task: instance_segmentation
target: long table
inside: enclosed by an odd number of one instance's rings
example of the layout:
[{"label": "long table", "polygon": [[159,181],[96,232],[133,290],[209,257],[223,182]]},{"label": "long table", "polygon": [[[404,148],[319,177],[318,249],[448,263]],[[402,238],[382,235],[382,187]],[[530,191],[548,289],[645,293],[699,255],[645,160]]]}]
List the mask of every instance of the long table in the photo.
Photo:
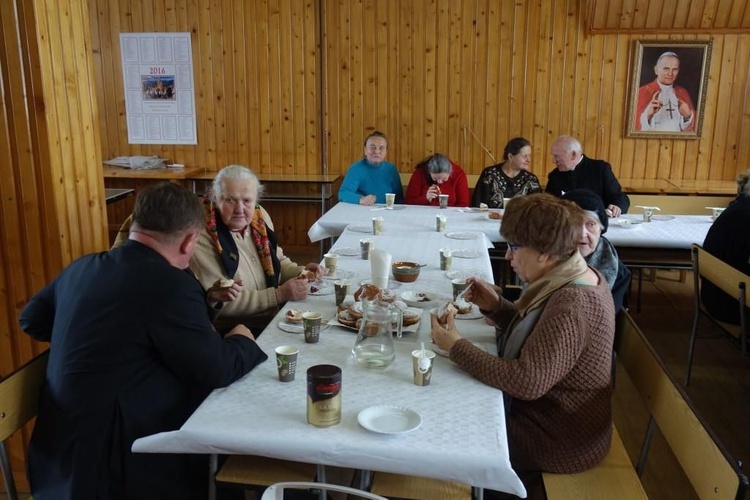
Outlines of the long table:
[{"label": "long table", "polygon": [[[702,244],[712,223],[710,215],[677,215],[657,214],[652,222],[638,224],[620,225],[616,219],[610,220],[609,229],[605,235],[615,246],[625,264],[649,267],[690,265],[690,244],[697,243]],[[385,210],[380,206],[372,207],[343,203],[338,203],[315,223],[307,233],[311,241],[339,237],[350,224],[366,224],[375,216],[382,216],[387,224],[421,227],[434,225],[435,214],[446,215],[448,231],[481,231],[497,248],[503,248],[505,243],[499,231],[501,221],[488,218],[487,213],[458,208],[439,209],[434,207],[404,205],[396,206],[397,210]],[[639,212],[621,217],[638,222],[643,219]]]},{"label": "long table", "polygon": [[[421,388],[413,384],[410,353],[424,342],[429,346],[429,311],[424,310],[418,329],[395,340],[397,353],[394,363],[384,370],[359,367],[350,355],[357,333],[335,325],[322,330],[319,344],[305,344],[303,335],[282,331],[284,313],[290,308],[320,311],[326,320],[335,317],[336,306],[333,293],[310,296],[305,301],[288,303],[258,339],[258,343],[269,355],[270,360],[230,386],[213,392],[179,430],[141,438],[134,443],[132,451],[159,453],[246,454],[373,471],[383,471],[459,481],[481,488],[489,488],[526,496],[524,486],[510,466],[502,392],[478,382],[444,357],[436,357],[431,385]],[[360,281],[370,276],[370,262],[350,254],[363,236],[373,237],[375,246],[391,253],[394,260],[410,260],[426,264],[414,283],[392,283],[388,286],[396,293],[407,291],[432,291],[447,299],[451,294],[450,278],[453,274],[491,276],[491,266],[485,250],[490,243],[481,231],[472,239],[455,240],[428,227],[386,221],[383,233],[375,237],[364,232],[364,227],[352,226],[342,232],[332,250],[340,252],[337,276],[352,279],[352,292]],[[306,424],[306,368],[323,362],[342,367],[342,422],[337,426],[319,429]],[[419,428],[407,434],[385,435],[373,433],[359,426],[356,415],[365,408],[376,404],[391,404],[410,408],[418,412],[424,420]],[[300,349],[296,379],[290,383],[279,383],[273,352],[278,345],[294,345]],[[490,352],[496,353],[494,329],[479,319],[459,320],[459,330]],[[439,269],[438,249],[450,244],[475,258],[454,258],[451,273]],[[334,286],[330,282],[323,292],[331,291]]]}]

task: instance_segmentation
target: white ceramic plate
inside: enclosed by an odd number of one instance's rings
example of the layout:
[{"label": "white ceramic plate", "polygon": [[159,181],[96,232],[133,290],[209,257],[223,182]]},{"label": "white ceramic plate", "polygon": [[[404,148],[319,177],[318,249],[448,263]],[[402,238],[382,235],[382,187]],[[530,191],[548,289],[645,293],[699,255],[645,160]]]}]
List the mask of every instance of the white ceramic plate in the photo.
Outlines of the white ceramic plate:
[{"label": "white ceramic plate", "polygon": [[469,270],[452,270],[446,272],[446,277],[449,279],[465,279],[471,277],[476,277],[484,280],[484,274],[476,272]]},{"label": "white ceramic plate", "polygon": [[350,247],[341,248],[332,250],[331,252],[336,254],[340,256],[360,256],[361,253],[359,248]]},{"label": "white ceramic plate", "polygon": [[445,234],[445,236],[452,239],[463,240],[469,240],[478,238],[478,233],[468,232],[449,232]]},{"label": "white ceramic plate", "polygon": [[361,426],[370,431],[383,434],[399,434],[413,431],[420,427],[422,423],[422,418],[417,412],[408,408],[394,405],[377,405],[366,408],[359,412],[357,419]]},{"label": "white ceramic plate", "polygon": [[354,273],[350,271],[339,269],[337,269],[334,275],[327,275],[322,277],[322,279],[333,281],[344,279],[349,279],[353,277]]},{"label": "white ceramic plate", "polygon": [[431,292],[405,291],[400,294],[401,299],[408,305],[412,307],[423,308],[430,308],[435,306],[435,302],[441,298],[436,294]]},{"label": "white ceramic plate", "polygon": [[[432,342],[430,348],[439,355],[445,357],[449,357],[449,352],[446,351],[440,348],[437,344],[433,343]],[[478,348],[486,352],[487,350],[481,345],[476,342],[470,340],[470,342]]]},{"label": "white ceramic plate", "polygon": [[461,320],[470,320],[482,318],[483,316],[479,309],[477,305],[472,304],[472,308],[470,312],[462,314],[457,314],[454,318]]},{"label": "white ceramic plate", "polygon": [[[320,296],[329,295],[334,293],[334,287],[326,283],[325,281],[320,280],[309,284],[310,288],[309,289],[309,295]],[[313,292],[313,287],[317,288],[317,290]]]},{"label": "white ceramic plate", "polygon": [[[297,323],[290,323],[284,320],[279,320],[278,325],[279,329],[288,333],[301,334],[304,332],[304,327],[303,322]],[[320,331],[325,330],[329,326],[328,322],[321,322],[321,326]]]},{"label": "white ceramic plate", "polygon": [[651,219],[653,220],[651,221],[667,221],[674,220],[676,216],[670,215],[653,215]]},{"label": "white ceramic plate", "polygon": [[478,258],[480,256],[479,252],[475,250],[465,249],[461,249],[452,251],[452,256],[459,258],[463,258],[470,259]]},{"label": "white ceramic plate", "polygon": [[372,226],[364,225],[350,225],[346,228],[350,231],[362,233],[372,233]]},{"label": "white ceramic plate", "polygon": [[639,226],[643,222],[635,219],[623,218],[615,219],[614,222],[621,227],[631,229]]}]

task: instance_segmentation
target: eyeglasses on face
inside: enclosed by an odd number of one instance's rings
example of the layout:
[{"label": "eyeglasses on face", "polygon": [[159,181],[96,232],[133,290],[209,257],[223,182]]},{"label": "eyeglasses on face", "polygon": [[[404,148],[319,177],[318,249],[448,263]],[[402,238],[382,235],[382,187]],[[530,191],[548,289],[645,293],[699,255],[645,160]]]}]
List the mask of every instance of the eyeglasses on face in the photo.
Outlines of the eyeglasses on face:
[{"label": "eyeglasses on face", "polygon": [[515,243],[508,242],[507,244],[508,250],[509,250],[511,254],[515,253],[518,249],[522,247],[523,245]]}]

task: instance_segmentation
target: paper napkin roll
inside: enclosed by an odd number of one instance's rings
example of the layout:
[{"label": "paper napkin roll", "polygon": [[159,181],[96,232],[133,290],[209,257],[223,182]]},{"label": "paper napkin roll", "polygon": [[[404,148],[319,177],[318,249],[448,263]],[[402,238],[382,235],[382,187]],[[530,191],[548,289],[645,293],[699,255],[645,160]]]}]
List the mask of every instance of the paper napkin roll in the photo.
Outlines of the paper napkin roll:
[{"label": "paper napkin roll", "polygon": [[381,249],[375,249],[371,250],[370,255],[371,272],[373,284],[381,288],[386,288],[390,270],[392,258],[392,255]]}]

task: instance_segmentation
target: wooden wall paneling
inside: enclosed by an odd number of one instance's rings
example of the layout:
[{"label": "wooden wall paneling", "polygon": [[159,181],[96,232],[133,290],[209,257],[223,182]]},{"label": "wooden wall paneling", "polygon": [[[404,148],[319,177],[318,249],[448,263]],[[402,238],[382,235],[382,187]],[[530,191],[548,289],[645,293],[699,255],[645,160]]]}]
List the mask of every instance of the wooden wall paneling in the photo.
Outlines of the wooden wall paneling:
[{"label": "wooden wall paneling", "polygon": [[[709,170],[719,170],[723,173],[726,157],[726,150],[725,145],[732,142],[729,131],[729,120],[731,116],[731,110],[735,107],[740,107],[732,101],[732,91],[725,92],[715,86],[712,91],[717,94],[716,107],[713,130],[713,139],[710,144],[711,152],[708,166]],[[715,74],[720,75],[717,81],[732,81],[734,77],[734,71],[735,67],[734,60],[737,54],[736,37],[728,35],[723,38],[721,51],[715,52],[712,56],[713,62],[720,61],[721,69]]]},{"label": "wooden wall paneling", "polygon": [[716,135],[715,130],[717,123],[719,110],[721,106],[720,101],[721,94],[718,90],[719,75],[723,72],[723,61],[721,55],[724,51],[723,44],[724,36],[720,39],[715,39],[712,48],[711,73],[709,77],[705,103],[705,109],[701,140],[695,163],[697,169],[695,178],[701,180],[711,179],[711,165],[713,150],[713,146],[714,137],[719,137],[721,141],[725,138]]},{"label": "wooden wall paneling", "polygon": [[226,56],[232,40],[227,40],[228,28],[223,22],[221,0],[212,0],[210,4],[209,18],[210,22],[209,26],[211,57],[210,75],[212,92],[204,98],[206,103],[213,107],[214,113],[212,126],[210,132],[213,141],[213,160],[211,164],[215,169],[221,162],[221,158],[231,158],[236,157],[233,143],[227,140],[227,126],[228,112],[227,107],[232,105],[227,100],[232,84],[234,70],[232,64],[232,59]]},{"label": "wooden wall paneling", "polygon": [[[460,164],[468,172],[469,166],[469,151],[477,145],[471,135],[462,130],[462,136],[466,138],[462,149],[451,150],[449,141],[450,133],[450,111],[449,106],[451,82],[453,73],[449,72],[450,48],[450,16],[451,0],[438,0],[435,4],[434,23],[434,46],[427,45],[426,50],[434,47],[434,58],[429,60],[427,65],[433,64],[434,97],[435,145],[436,151],[447,155]],[[486,138],[478,135],[480,141],[486,142]]]},{"label": "wooden wall paneling", "polygon": [[[475,107],[477,96],[474,80],[479,77],[475,63],[476,59],[476,31],[475,24],[477,17],[476,5],[483,0],[469,0],[458,4],[457,12],[460,17],[458,23],[460,31],[459,72],[460,78],[450,82],[454,89],[458,107],[457,113],[451,121],[448,142],[449,151],[459,150],[460,127],[464,124],[470,124],[474,129],[483,134],[483,117]],[[477,148],[472,148],[468,166],[472,172],[478,162]]]},{"label": "wooden wall paneling", "polygon": [[[526,90],[534,97],[527,103],[526,110],[531,112],[524,115],[522,126],[527,139],[533,144],[543,144],[546,140],[550,116],[548,102],[548,97],[553,86],[550,61],[553,53],[552,19],[554,15],[553,10],[557,4],[550,2],[533,2],[529,5],[530,15],[527,26],[529,27],[527,40],[528,54],[525,65],[524,72],[527,76]],[[534,78],[527,78],[532,74]]]},{"label": "wooden wall paneling", "polygon": [[[246,166],[254,169],[254,165],[250,158],[248,124],[251,119],[249,111],[249,105],[253,97],[253,92],[249,82],[248,67],[250,63],[248,56],[247,45],[251,44],[252,34],[249,26],[245,24],[246,15],[244,2],[240,0],[232,0],[231,8],[227,8],[224,12],[225,31],[231,36],[231,44],[228,50],[227,60],[231,61],[233,69],[225,96],[228,101],[227,134],[227,142],[231,145],[236,161],[229,157],[225,160],[228,165],[231,161],[244,162]],[[227,165],[217,165],[219,167]]]},{"label": "wooden wall paneling", "polygon": [[592,37],[590,43],[589,61],[587,75],[587,89],[585,100],[585,119],[581,136],[586,142],[589,153],[592,157],[599,158],[603,156],[603,125],[600,119],[601,96],[606,90],[603,84],[602,63],[604,55],[603,51],[604,37]]},{"label": "wooden wall paneling", "polygon": [[[426,44],[426,25],[425,21],[426,11],[432,7],[428,2],[412,3],[405,26],[409,31],[413,46],[410,71],[407,77],[414,91],[415,103],[413,116],[407,142],[407,146],[400,156],[402,171],[412,171],[417,162],[426,155],[434,146],[433,141],[427,139],[428,129],[426,121],[429,104],[424,94],[424,90],[430,77],[426,71],[425,58]],[[403,153],[407,151],[411,152],[408,156]]]},{"label": "wooden wall paneling", "polygon": [[608,96],[614,95],[616,70],[615,66],[615,62],[617,43],[617,36],[604,38],[602,46],[602,56],[600,73],[601,89],[599,96],[597,98],[597,106],[599,111],[598,122],[599,138],[600,144],[598,147],[598,153],[600,157],[607,158],[611,163],[616,156],[612,151],[617,143],[613,143],[610,139],[612,136],[612,129],[621,130],[620,122],[621,118],[620,110],[613,106],[607,106]]},{"label": "wooden wall paneling", "polygon": [[424,3],[424,11],[416,15],[416,19],[423,19],[423,55],[416,58],[422,65],[422,99],[424,103],[423,118],[420,123],[423,129],[424,149],[421,155],[415,154],[411,168],[422,158],[434,153],[440,153],[448,155],[452,160],[461,164],[459,149],[454,150],[452,154],[448,151],[446,137],[441,124],[438,123],[437,112],[438,103],[436,99],[436,87],[440,78],[437,66],[437,51],[440,35],[438,20],[438,6],[435,0]]},{"label": "wooden wall paneling", "polygon": [[721,26],[729,26],[731,21],[729,17],[734,7],[734,2],[730,0],[718,0],[718,2],[715,16],[714,17],[714,25]]},{"label": "wooden wall paneling", "polygon": [[[390,0],[379,0],[370,4],[364,5],[363,13],[362,46],[364,59],[362,63],[362,75],[364,87],[367,91],[362,96],[361,102],[365,117],[374,117],[374,121],[365,119],[361,127],[352,131],[354,142],[361,144],[354,150],[361,153],[365,129],[370,133],[370,127],[384,131],[391,142],[395,140],[393,151],[389,151],[388,160],[397,164],[397,160],[404,153],[403,144],[398,144],[403,138],[395,136],[398,108],[394,104],[397,87],[389,85],[389,81],[396,76],[387,63],[390,53],[392,29],[390,15]],[[369,64],[367,59],[375,61],[375,64]],[[414,131],[410,131],[409,135],[404,138],[414,135]],[[353,155],[350,160],[354,160],[357,156]],[[367,36],[370,32],[374,36]],[[360,131],[357,138],[356,131]]]},{"label": "wooden wall paneling", "polygon": [[613,95],[627,96],[628,81],[627,76],[627,67],[628,54],[626,37],[621,35],[613,35],[606,51],[609,55],[608,70],[612,76],[610,91],[608,95],[602,96],[601,104],[603,109],[608,108],[609,117],[605,122],[607,130],[605,141],[609,146],[606,151],[606,158],[612,165],[622,166],[622,161],[624,141],[622,139],[625,133],[627,109],[628,105],[627,98],[618,105],[614,104],[607,106]]},{"label": "wooden wall paneling", "polygon": [[[501,106],[500,84],[503,62],[503,52],[507,44],[508,29],[501,14],[503,10],[500,5],[495,2],[488,2],[486,8],[486,17],[481,26],[485,33],[486,43],[484,47],[484,52],[478,51],[478,64],[483,67],[484,78],[479,111],[482,119],[483,127],[482,133],[477,135],[479,139],[479,143],[466,130],[462,129],[461,138],[461,147],[462,167],[468,170],[470,166],[477,173],[481,173],[482,169],[494,163],[481,146],[489,148],[496,159],[503,155],[498,153],[498,145],[504,140],[499,137],[499,117],[505,114]],[[468,156],[467,151],[471,149],[479,149],[479,154],[475,164],[469,166],[463,158]]]},{"label": "wooden wall paneling", "polygon": [[215,68],[213,49],[213,45],[219,41],[214,39],[220,35],[212,32],[211,13],[211,6],[209,2],[201,1],[197,9],[197,37],[200,41],[196,52],[194,46],[194,57],[197,52],[198,63],[194,65],[196,80],[195,84],[196,90],[196,112],[201,118],[197,120],[198,124],[198,139],[202,144],[203,157],[201,166],[209,166],[214,169],[217,164],[217,108],[215,98],[216,84],[219,83],[214,80]]},{"label": "wooden wall paneling", "polygon": [[733,60],[735,64],[731,99],[734,104],[731,109],[730,116],[730,133],[726,144],[728,161],[724,164],[722,179],[731,179],[736,178],[738,174],[750,168],[750,143],[747,139],[747,135],[750,128],[748,121],[750,117],[750,96],[747,91],[750,83],[750,44],[742,42],[742,37],[738,35],[738,49]]}]

